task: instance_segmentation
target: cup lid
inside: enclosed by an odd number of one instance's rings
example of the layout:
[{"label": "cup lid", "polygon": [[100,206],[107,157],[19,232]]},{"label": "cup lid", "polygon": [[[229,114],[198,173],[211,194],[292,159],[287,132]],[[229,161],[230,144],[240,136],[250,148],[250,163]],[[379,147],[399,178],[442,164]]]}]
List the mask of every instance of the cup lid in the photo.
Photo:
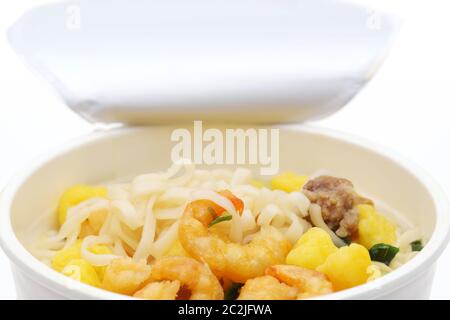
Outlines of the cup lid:
[{"label": "cup lid", "polygon": [[381,64],[389,49],[398,24],[395,17],[348,2],[335,0],[133,0],[78,0],[46,5],[29,11],[10,28],[8,35],[13,48],[57,90],[69,107],[90,121],[106,123],[149,124],[199,120],[253,123],[300,122],[323,117],[340,109],[366,84]]}]

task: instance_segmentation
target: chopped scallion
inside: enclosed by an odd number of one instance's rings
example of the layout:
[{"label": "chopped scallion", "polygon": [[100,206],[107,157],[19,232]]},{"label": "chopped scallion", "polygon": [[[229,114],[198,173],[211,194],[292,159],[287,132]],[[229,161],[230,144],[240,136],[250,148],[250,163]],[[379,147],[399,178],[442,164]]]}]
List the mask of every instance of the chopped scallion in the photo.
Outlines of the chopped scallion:
[{"label": "chopped scallion", "polygon": [[375,261],[383,263],[387,265],[389,265],[399,251],[399,248],[386,244],[382,243],[374,245],[369,251],[370,255],[372,261]]},{"label": "chopped scallion", "polygon": [[230,214],[224,214],[213,220],[208,226],[208,227],[212,227],[212,226],[224,221],[228,221],[232,220],[232,215]]},{"label": "chopped scallion", "polygon": [[422,250],[423,249],[423,245],[421,240],[417,240],[415,241],[410,244],[411,246],[412,251],[417,252]]},{"label": "chopped scallion", "polygon": [[238,297],[240,293],[240,289],[242,288],[243,284],[237,283],[233,283],[226,291],[224,295],[224,299],[227,300],[236,300]]}]

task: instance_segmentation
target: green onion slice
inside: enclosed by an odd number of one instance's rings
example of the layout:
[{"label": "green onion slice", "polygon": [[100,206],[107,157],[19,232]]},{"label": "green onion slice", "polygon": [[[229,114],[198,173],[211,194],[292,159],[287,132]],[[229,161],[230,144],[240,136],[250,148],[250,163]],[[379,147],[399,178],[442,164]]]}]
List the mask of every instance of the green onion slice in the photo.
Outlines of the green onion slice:
[{"label": "green onion slice", "polygon": [[211,227],[219,223],[224,221],[228,221],[232,220],[232,215],[230,214],[224,214],[213,220],[208,226],[209,227]]},{"label": "green onion slice", "polygon": [[410,244],[411,246],[412,251],[417,252],[421,251],[422,250],[424,246],[423,245],[422,240],[417,240],[415,241]]},{"label": "green onion slice", "polygon": [[224,295],[224,299],[227,300],[236,300],[238,297],[240,293],[240,289],[242,288],[243,284],[237,283],[233,283],[226,291]]},{"label": "green onion slice", "polygon": [[389,265],[399,251],[399,248],[386,244],[382,243],[374,245],[369,251],[370,255],[372,261],[375,261],[383,263],[387,265]]}]

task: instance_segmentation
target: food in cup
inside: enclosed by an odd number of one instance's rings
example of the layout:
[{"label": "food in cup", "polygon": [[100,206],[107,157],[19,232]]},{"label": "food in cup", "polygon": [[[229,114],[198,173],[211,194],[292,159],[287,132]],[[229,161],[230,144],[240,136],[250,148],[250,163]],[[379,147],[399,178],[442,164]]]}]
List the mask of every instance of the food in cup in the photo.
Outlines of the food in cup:
[{"label": "food in cup", "polygon": [[425,243],[418,229],[404,223],[404,218],[398,220],[392,211],[370,197],[359,194],[351,181],[327,175],[309,177],[289,172],[282,173],[269,181],[253,177],[251,170],[239,168],[233,171],[224,169],[200,170],[190,163],[176,164],[165,172],[140,175],[131,180],[108,183],[101,186],[75,185],[63,192],[53,214],[59,225],[38,238],[30,250],[37,258],[64,275],[86,284],[121,294],[147,299],[301,299],[312,298],[355,287],[375,280],[395,270],[413,258]]}]

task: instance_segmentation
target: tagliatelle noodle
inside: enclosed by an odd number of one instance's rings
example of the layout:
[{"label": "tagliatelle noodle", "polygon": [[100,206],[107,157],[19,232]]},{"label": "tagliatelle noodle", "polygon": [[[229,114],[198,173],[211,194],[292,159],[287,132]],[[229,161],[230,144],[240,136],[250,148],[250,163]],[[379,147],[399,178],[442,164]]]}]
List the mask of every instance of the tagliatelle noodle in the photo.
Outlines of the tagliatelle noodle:
[{"label": "tagliatelle noodle", "polygon": [[89,216],[92,212],[103,209],[109,209],[110,205],[106,199],[100,198],[93,198],[85,201],[73,207],[68,209],[66,221],[64,223],[61,227],[56,238],[58,240],[62,240],[70,235],[75,233],[79,233],[80,226]]},{"label": "tagliatelle noodle", "polygon": [[111,207],[113,214],[116,214],[119,220],[133,230],[137,229],[143,225],[143,219],[139,216],[137,212],[136,207],[127,200],[113,200],[111,203]]},{"label": "tagliatelle noodle", "polygon": [[174,222],[169,228],[163,231],[159,237],[154,243],[152,247],[152,252],[150,253],[154,256],[152,257],[158,258],[162,257],[177,240],[178,238],[178,231],[179,221]]},{"label": "tagliatelle noodle", "polygon": [[323,219],[320,206],[319,206],[315,204],[311,204],[309,212],[310,212],[310,217],[312,222],[314,226],[318,227],[326,231],[331,237],[335,245],[339,247],[343,247],[347,244],[335,234],[326,224]]},{"label": "tagliatelle noodle", "polygon": [[147,260],[148,256],[150,255],[153,244],[155,239],[156,231],[156,219],[153,210],[154,204],[157,196],[152,196],[148,202],[146,208],[146,212],[145,221],[142,232],[141,239],[137,247],[133,257],[137,262],[143,259]]},{"label": "tagliatelle noodle", "polygon": [[113,240],[107,236],[88,236],[83,239],[81,247],[81,251],[82,257],[88,261],[94,266],[106,266],[110,264],[113,260],[119,258],[119,256],[114,254],[97,254],[93,253],[88,249],[95,245],[100,244],[104,245],[107,244],[113,244]]}]

